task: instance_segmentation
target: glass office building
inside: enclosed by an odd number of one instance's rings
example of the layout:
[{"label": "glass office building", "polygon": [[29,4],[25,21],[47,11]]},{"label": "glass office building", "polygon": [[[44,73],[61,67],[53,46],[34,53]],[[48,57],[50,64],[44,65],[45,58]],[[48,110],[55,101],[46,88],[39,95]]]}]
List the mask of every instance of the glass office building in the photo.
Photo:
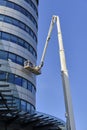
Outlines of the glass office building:
[{"label": "glass office building", "polygon": [[[12,95],[16,104],[19,109],[24,111],[28,111],[32,113],[35,109],[35,105],[36,83],[36,76],[24,69],[24,61],[29,60],[34,64],[36,64],[37,56],[37,40],[38,22],[37,24],[38,18],[38,1],[36,0],[0,0],[0,87],[2,84],[4,88],[4,93],[11,96]],[[5,91],[5,90],[9,90],[9,92],[7,91]],[[8,85],[8,87],[5,86]]]},{"label": "glass office building", "polygon": [[[0,127],[1,125],[3,130],[7,130],[7,127],[3,128],[3,124],[7,122],[8,125],[10,122],[13,123],[14,127],[13,126],[9,127],[9,130],[19,130],[21,126],[18,126],[18,129],[15,129],[15,125],[14,120],[16,120],[16,118],[21,125],[21,118],[23,122],[26,127],[26,123],[34,122],[34,127],[37,126],[43,126],[47,124],[53,125],[52,122],[53,122],[55,127],[59,129],[59,125],[63,127],[65,126],[65,123],[62,121],[53,117],[48,116],[44,114],[36,112],[35,106],[36,104],[36,76],[32,73],[24,68],[24,62],[28,60],[31,61],[32,64],[36,65],[37,57],[37,45],[38,39],[37,41],[38,23],[38,0],[0,0],[0,114],[2,117],[3,121],[0,120]],[[29,130],[33,129],[30,124],[28,127]],[[24,128],[23,130],[28,130]],[[37,119],[39,119],[39,123],[38,121]]]}]

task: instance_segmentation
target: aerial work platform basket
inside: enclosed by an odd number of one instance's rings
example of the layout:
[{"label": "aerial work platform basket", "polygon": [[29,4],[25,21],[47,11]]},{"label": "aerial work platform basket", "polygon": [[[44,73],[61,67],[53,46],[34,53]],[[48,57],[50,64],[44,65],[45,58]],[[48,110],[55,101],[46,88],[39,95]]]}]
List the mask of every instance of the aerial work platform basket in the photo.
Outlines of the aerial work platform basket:
[{"label": "aerial work platform basket", "polygon": [[38,66],[33,65],[29,60],[28,60],[24,62],[24,68],[37,75],[40,75],[41,73],[41,72]]}]

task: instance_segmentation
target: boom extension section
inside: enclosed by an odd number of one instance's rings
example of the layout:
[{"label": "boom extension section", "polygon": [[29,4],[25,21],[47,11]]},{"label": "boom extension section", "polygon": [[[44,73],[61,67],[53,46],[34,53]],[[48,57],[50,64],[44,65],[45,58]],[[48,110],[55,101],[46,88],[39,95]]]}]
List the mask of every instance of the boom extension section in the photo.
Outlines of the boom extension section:
[{"label": "boom extension section", "polygon": [[24,62],[24,68],[28,70],[37,75],[40,75],[41,73],[41,68],[42,68],[44,64],[44,60],[46,53],[47,48],[50,38],[51,34],[54,24],[56,21],[56,16],[53,16],[51,21],[49,29],[47,38],[46,39],[45,45],[42,55],[41,61],[39,66],[36,66],[32,64],[29,60]]}]

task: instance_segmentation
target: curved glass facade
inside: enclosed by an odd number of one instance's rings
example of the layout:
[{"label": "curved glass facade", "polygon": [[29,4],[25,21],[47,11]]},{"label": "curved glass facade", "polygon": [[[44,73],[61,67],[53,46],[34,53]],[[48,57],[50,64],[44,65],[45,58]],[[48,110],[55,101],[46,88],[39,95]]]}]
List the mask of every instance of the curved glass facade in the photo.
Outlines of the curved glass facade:
[{"label": "curved glass facade", "polygon": [[26,49],[36,58],[37,58],[37,54],[35,50],[30,44],[30,43],[27,42],[21,38],[20,38],[17,36],[10,33],[5,33],[7,32],[0,31],[0,39],[3,40],[9,41],[13,43],[13,44],[17,44],[17,45],[21,46]]},{"label": "curved glass facade", "polygon": [[6,0],[0,0],[0,6],[5,6],[13,9],[18,11],[24,15],[28,17],[26,18],[28,18],[33,22],[37,29],[37,23],[35,19],[31,13],[27,10],[21,6],[10,1]]},{"label": "curved glass facade", "polygon": [[37,38],[35,34],[32,29],[22,22],[14,18],[4,15],[0,15],[0,21],[11,24],[20,28],[27,32],[35,41],[36,42],[37,42]]},{"label": "curved glass facade", "polygon": [[25,1],[33,8],[37,15],[38,17],[38,12],[37,8],[33,2],[31,1],[33,0],[23,0]]},{"label": "curved glass facade", "polygon": [[0,71],[0,81],[6,81],[6,82],[14,84],[24,88],[28,90],[34,94],[35,96],[36,89],[34,85],[29,81],[26,79],[25,79],[21,76],[20,76],[10,73],[2,71]]},{"label": "curved glass facade", "polygon": [[[29,70],[24,69],[24,62],[27,60],[31,61],[31,63],[36,64],[37,56],[37,44],[38,20],[38,5],[37,1],[29,0],[19,0],[21,1],[15,0],[13,3],[13,0],[7,1],[9,0],[0,0],[0,28],[1,26],[0,31],[0,86],[3,86],[3,91],[5,91],[5,88],[7,84],[9,87],[10,97],[11,95],[15,100],[17,107],[19,110],[31,113],[33,113],[35,110],[36,96],[36,79],[35,75],[28,71]],[[6,91],[5,94],[7,94],[7,95],[9,99],[8,91]],[[2,90],[1,89],[0,87],[0,93]]]}]

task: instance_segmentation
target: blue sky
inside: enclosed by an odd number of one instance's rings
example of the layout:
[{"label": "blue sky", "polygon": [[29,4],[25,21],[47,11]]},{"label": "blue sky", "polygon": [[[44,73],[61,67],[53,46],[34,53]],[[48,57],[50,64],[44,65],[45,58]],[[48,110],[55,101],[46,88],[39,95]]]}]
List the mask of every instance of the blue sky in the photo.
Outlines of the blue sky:
[{"label": "blue sky", "polygon": [[[52,16],[53,15],[59,15],[60,19],[63,38],[64,47],[66,56],[67,66],[69,74],[70,86],[72,98],[73,106],[74,113],[76,126],[76,130],[87,130],[87,124],[86,126],[87,118],[87,0],[71,0],[73,1],[67,0],[68,1],[62,0],[40,0],[39,5],[39,17],[38,24],[39,22],[38,39],[38,61],[37,63],[39,64],[47,34]],[[37,96],[36,101],[37,99],[36,107],[37,105],[37,111],[40,111],[49,114],[53,115],[64,120],[65,120],[65,110],[63,94],[62,83],[60,70],[59,49],[57,40],[57,36],[56,25],[53,30],[51,39],[49,43],[45,59],[44,67],[42,69],[42,73],[41,75],[37,77]]]}]

